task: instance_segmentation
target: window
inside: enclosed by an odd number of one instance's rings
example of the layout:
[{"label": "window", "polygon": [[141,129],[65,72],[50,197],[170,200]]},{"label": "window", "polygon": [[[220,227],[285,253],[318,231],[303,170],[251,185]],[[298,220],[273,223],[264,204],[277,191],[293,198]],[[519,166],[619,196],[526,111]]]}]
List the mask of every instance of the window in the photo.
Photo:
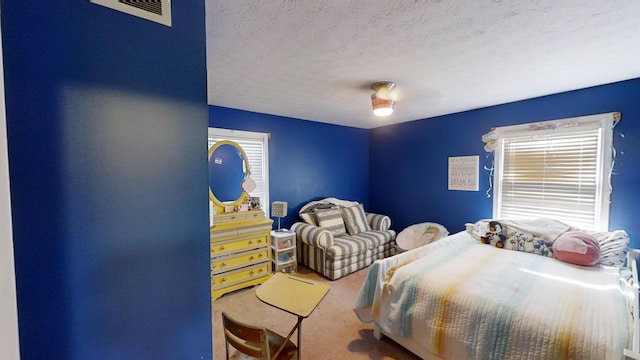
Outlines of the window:
[{"label": "window", "polygon": [[[246,153],[249,163],[251,174],[251,178],[256,182],[256,188],[249,195],[253,197],[259,197],[262,209],[268,217],[269,211],[269,188],[268,177],[269,173],[268,162],[268,140],[269,134],[265,133],[252,132],[233,130],[214,128],[210,127],[208,131],[208,149],[217,142],[223,140],[230,140],[239,144]],[[212,224],[212,210],[213,204],[210,200],[209,204],[210,208],[210,224]]]},{"label": "window", "polygon": [[607,231],[609,218],[610,175],[613,161],[612,150],[612,130],[614,121],[618,120],[619,113],[603,114],[497,128],[498,139],[495,154],[495,161],[493,217],[499,219],[513,219],[546,217],[556,219],[577,227],[590,230]]}]

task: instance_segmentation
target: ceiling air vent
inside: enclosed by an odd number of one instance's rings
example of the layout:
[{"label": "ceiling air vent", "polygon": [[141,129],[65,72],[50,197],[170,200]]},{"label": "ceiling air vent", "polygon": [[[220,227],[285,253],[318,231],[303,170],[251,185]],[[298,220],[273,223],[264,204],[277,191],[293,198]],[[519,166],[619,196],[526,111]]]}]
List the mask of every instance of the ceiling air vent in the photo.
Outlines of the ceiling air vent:
[{"label": "ceiling air vent", "polygon": [[167,26],[171,26],[171,0],[90,0],[90,2],[114,9],[129,14],[160,23]]}]

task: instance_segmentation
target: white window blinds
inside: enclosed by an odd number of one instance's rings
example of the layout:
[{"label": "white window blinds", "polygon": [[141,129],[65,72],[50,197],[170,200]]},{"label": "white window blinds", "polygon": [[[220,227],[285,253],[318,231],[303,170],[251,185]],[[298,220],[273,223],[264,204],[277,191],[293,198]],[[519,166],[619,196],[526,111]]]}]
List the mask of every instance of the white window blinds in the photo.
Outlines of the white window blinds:
[{"label": "white window blinds", "polygon": [[500,136],[496,153],[496,160],[494,208],[494,217],[500,219],[514,219],[547,217],[559,220],[580,228],[595,230],[608,230],[610,184],[609,177],[612,161],[611,150],[613,113],[500,128],[496,129]]},{"label": "white window blinds", "polygon": [[251,174],[251,178],[256,182],[256,188],[248,196],[259,197],[262,209],[267,214],[269,214],[268,181],[268,133],[263,133],[242,131],[214,128],[209,128],[208,141],[208,148],[214,145],[217,141],[230,140],[239,144],[246,153],[249,164]]}]

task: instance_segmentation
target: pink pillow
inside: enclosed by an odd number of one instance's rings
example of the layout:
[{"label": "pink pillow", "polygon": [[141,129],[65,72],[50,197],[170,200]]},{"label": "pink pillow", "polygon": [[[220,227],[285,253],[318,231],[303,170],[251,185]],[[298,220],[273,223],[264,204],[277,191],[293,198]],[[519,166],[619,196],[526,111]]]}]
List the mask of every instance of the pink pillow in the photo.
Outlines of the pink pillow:
[{"label": "pink pillow", "polygon": [[600,251],[599,244],[594,237],[584,232],[578,231],[569,231],[560,235],[554,242],[552,247],[554,255],[559,260],[570,263],[580,265],[591,266],[597,264],[600,258]]}]

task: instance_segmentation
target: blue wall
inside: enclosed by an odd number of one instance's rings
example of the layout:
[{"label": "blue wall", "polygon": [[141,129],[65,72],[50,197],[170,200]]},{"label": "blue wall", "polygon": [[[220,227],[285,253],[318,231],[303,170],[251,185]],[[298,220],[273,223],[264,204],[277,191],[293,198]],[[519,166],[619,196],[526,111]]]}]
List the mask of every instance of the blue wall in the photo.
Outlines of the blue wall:
[{"label": "blue wall", "polygon": [[484,151],[481,136],[493,127],[618,111],[622,112],[622,120],[614,130],[614,146],[618,153],[612,178],[613,191],[611,201],[610,229],[626,229],[635,248],[640,246],[640,224],[635,217],[640,211],[640,193],[637,187],[640,182],[640,153],[637,149],[640,135],[640,78],[627,81],[454,114],[375,129],[371,131],[370,174],[371,207],[385,210],[394,220],[394,228],[401,229],[414,223],[432,221],[443,224],[452,232],[464,229],[464,223],[492,217],[492,198],[487,198],[486,191],[489,187],[488,172],[481,170],[480,192],[447,191],[448,156],[480,155],[481,167],[491,166],[491,160]]},{"label": "blue wall", "polygon": [[[205,148],[207,120],[204,27],[204,1],[173,2],[174,26],[169,28],[84,1],[64,0],[48,3],[5,0],[1,6],[13,223],[21,351],[21,359],[198,359],[211,357],[211,341],[207,203],[205,199],[207,179]],[[209,126],[270,133],[271,199],[288,201],[292,215],[307,201],[329,196],[362,201],[368,210],[390,214],[397,230],[416,222],[433,220],[459,231],[465,222],[491,216],[491,200],[485,197],[486,175],[477,193],[446,191],[447,156],[480,154],[488,166],[479,137],[495,126],[621,110],[623,120],[616,129],[615,145],[619,152],[613,183],[611,227],[627,229],[637,247],[640,224],[633,218],[638,211],[639,156],[632,146],[640,132],[640,79],[377,129],[370,131],[210,106]],[[282,225],[289,226],[296,218],[290,214]]]},{"label": "blue wall", "polygon": [[292,223],[298,220],[297,214],[302,205],[309,201],[329,197],[333,197],[358,201],[368,207],[369,199],[369,136],[367,130],[288,118],[214,106],[209,106],[209,126],[220,128],[270,133],[269,145],[270,187],[270,201],[288,201],[288,216],[282,219],[282,227],[289,228]]},{"label": "blue wall", "polygon": [[174,25],[170,28],[84,1],[29,2],[10,0],[2,1],[2,29],[4,53],[8,137],[21,359],[204,359],[211,357],[211,323],[207,202],[206,197],[207,175],[205,152],[207,125],[204,0],[172,3]]},{"label": "blue wall", "polygon": [[[640,135],[640,78],[627,81],[470,111],[367,130],[350,128],[210,106],[210,126],[251,131],[270,132],[271,199],[288,201],[294,206],[286,220],[287,227],[296,220],[298,209],[307,201],[330,196],[364,202],[367,210],[391,215],[393,228],[398,231],[414,223],[431,221],[443,224],[452,232],[464,230],[464,223],[492,217],[492,198],[487,197],[489,172],[480,169],[480,190],[476,192],[447,190],[448,156],[480,155],[481,168],[491,166],[491,158],[484,152],[481,137],[493,127],[618,111],[622,112],[622,120],[615,128],[614,145],[618,153],[612,185],[610,229],[627,229],[634,246],[640,247],[640,223],[634,220],[634,214],[639,213],[640,193],[636,190],[640,180],[640,152],[634,151],[633,144]],[[366,166],[359,161],[368,161]]]}]

